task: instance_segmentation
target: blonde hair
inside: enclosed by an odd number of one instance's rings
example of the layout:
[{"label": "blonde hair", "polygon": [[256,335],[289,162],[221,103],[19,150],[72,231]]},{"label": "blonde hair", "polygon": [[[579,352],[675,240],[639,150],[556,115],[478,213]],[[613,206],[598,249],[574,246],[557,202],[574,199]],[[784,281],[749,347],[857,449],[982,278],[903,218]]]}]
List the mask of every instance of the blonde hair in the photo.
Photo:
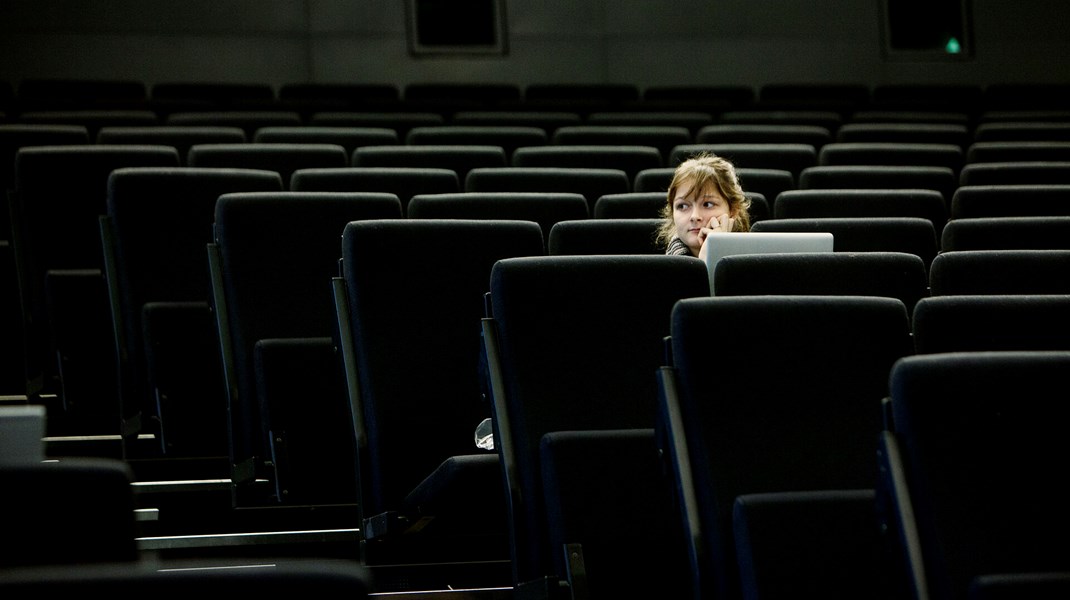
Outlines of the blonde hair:
[{"label": "blonde hair", "polygon": [[675,235],[675,222],[673,216],[673,202],[680,187],[689,183],[694,192],[716,188],[729,204],[729,213],[735,220],[734,231],[746,232],[750,230],[750,199],[744,194],[734,167],[728,160],[710,153],[701,153],[682,162],[676,169],[667,192],[667,201],[661,212],[663,222],[657,231],[657,243],[664,248]]}]

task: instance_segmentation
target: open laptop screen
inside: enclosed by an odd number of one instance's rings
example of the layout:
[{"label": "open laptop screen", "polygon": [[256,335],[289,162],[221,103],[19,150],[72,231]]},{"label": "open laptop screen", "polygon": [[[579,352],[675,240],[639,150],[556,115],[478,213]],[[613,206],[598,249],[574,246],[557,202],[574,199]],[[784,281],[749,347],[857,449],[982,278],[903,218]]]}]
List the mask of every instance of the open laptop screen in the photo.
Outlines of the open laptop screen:
[{"label": "open laptop screen", "polygon": [[828,232],[720,232],[712,234],[708,244],[706,263],[709,275],[711,294],[716,295],[714,287],[714,270],[719,259],[728,255],[804,252],[833,252],[833,234]]}]

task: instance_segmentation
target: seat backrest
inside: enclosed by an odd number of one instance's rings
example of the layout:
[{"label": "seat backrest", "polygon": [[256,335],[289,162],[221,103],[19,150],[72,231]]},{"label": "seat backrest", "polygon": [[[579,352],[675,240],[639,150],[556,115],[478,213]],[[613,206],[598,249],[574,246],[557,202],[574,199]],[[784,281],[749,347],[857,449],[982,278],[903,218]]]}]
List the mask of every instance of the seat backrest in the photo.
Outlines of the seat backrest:
[{"label": "seat backrest", "polygon": [[729,124],[788,126],[814,126],[823,128],[834,133],[843,124],[843,116],[839,111],[795,109],[786,110],[766,109],[759,106],[753,106],[735,110],[725,111],[719,116],[720,123]]},{"label": "seat backrest", "polygon": [[352,346],[342,350],[352,355],[351,386],[360,402],[358,434],[361,455],[362,510],[366,517],[393,508],[447,457],[477,453],[472,432],[491,411],[482,395],[479,373],[480,326],[492,265],[502,258],[544,254],[543,235],[536,223],[521,221],[449,219],[389,219],[353,222],[345,226],[342,239],[342,274],[346,304]]},{"label": "seat backrest", "polygon": [[213,276],[214,303],[218,327],[224,354],[225,374],[230,395],[232,463],[236,465],[269,458],[263,429],[269,417],[262,414],[258,402],[254,350],[258,342],[268,339],[331,338],[336,330],[331,283],[337,272],[341,253],[340,238],[346,224],[354,220],[400,218],[400,202],[394,194],[361,192],[242,192],[221,195],[216,204],[214,246],[218,254],[218,270]]},{"label": "seat backrest", "polygon": [[553,226],[560,221],[571,220],[585,220],[589,216],[587,200],[580,194],[563,192],[489,192],[485,193],[469,192],[453,194],[430,194],[414,196],[410,202],[407,217],[418,219],[461,219],[534,221],[540,226],[545,243],[548,239]]},{"label": "seat backrest", "polygon": [[597,199],[603,195],[615,193],[626,193],[631,191],[631,183],[625,171],[614,168],[544,167],[505,167],[503,168],[475,168],[470,171],[464,182],[463,191],[468,192],[565,192],[582,194],[587,200],[590,214]]},{"label": "seat backrest", "polygon": [[1013,250],[978,250],[942,252],[935,257],[930,267],[930,294],[934,296],[948,295],[1007,294],[1061,294],[1070,293],[1070,250]]},{"label": "seat backrest", "polygon": [[942,233],[941,240],[941,251],[1017,249],[1053,249],[1070,250],[1070,215],[1066,216],[1000,216],[964,219],[949,220]]},{"label": "seat backrest", "polygon": [[656,234],[662,220],[657,218],[626,218],[622,219],[600,219],[566,220],[555,223],[549,233],[548,253],[553,255],[641,254],[663,254],[665,250],[656,243]]},{"label": "seat backrest", "polygon": [[[58,373],[55,355],[47,346],[48,340],[64,337],[63,326],[49,320],[69,301],[87,309],[92,314],[82,314],[72,322],[76,325],[98,326],[108,321],[106,290],[101,276],[103,265],[99,217],[106,212],[108,176],[117,168],[138,166],[178,167],[179,159],[175,148],[164,146],[65,145],[24,147],[16,153],[14,191],[11,196],[12,232],[22,305],[28,379],[47,381]],[[59,271],[78,275],[86,284],[75,284],[80,293],[68,295],[60,291],[62,283],[56,287],[57,297],[48,298],[49,276],[69,283],[75,279]],[[101,359],[114,355],[113,339],[107,326],[100,327],[100,346],[92,350],[92,356]],[[91,345],[99,341],[83,334],[84,330],[74,337]],[[108,381],[113,380],[114,370],[94,375]],[[92,392],[99,397],[107,386]]]},{"label": "seat backrest", "polygon": [[1054,184],[1066,185],[1070,183],[1070,161],[1015,161],[1007,162],[972,163],[964,166],[959,177],[959,184],[965,186],[988,185]]},{"label": "seat backrest", "polygon": [[882,470],[882,489],[892,500],[892,520],[916,597],[965,597],[973,580],[982,575],[1013,573],[1066,571],[1070,556],[1062,542],[1070,533],[1070,520],[1066,516],[1067,488],[1052,474],[1061,472],[1063,450],[1059,432],[1070,414],[1066,373],[1070,366],[1070,351],[1004,351],[943,353],[903,358],[890,372],[890,429],[882,435],[879,458]]},{"label": "seat backrest", "polygon": [[284,188],[289,189],[291,176],[296,170],[314,168],[343,168],[349,166],[349,157],[343,147],[337,144],[299,143],[244,143],[242,144],[199,144],[192,146],[189,150],[186,163],[192,167],[238,168],[272,170],[278,172],[282,178]]},{"label": "seat backrest", "polygon": [[693,134],[703,127],[713,123],[714,118],[711,112],[678,110],[660,110],[626,111],[618,110],[614,111],[596,111],[587,115],[586,123],[590,125],[633,126],[639,125],[646,126],[674,126],[685,127]]},{"label": "seat backrest", "polygon": [[1010,120],[1000,120],[979,123],[974,131],[973,142],[984,142],[1011,141],[1019,142],[1032,141],[1070,141],[1070,122],[1045,120],[1040,121]]},{"label": "seat backrest", "polygon": [[271,126],[299,126],[303,124],[301,116],[298,112],[285,110],[242,110],[228,110],[208,111],[202,110],[178,111],[167,114],[163,124],[168,125],[197,125],[220,126],[233,126],[242,128],[245,132],[247,139],[251,140],[259,128]]},{"label": "seat backrest", "polygon": [[817,160],[817,165],[902,165],[937,166],[950,168],[957,174],[965,162],[963,148],[954,144],[894,142],[840,142],[826,145],[822,147]]},{"label": "seat backrest", "polygon": [[548,140],[550,135],[556,128],[567,125],[579,125],[582,120],[578,113],[569,111],[539,110],[530,111],[520,110],[463,110],[454,113],[449,123],[457,125],[537,127],[544,130],[548,136],[544,139]]},{"label": "seat backrest", "polygon": [[949,295],[924,298],[915,305],[912,322],[915,350],[919,355],[946,352],[1016,350],[1070,350],[1070,321],[1065,318],[1070,310],[1070,295]]},{"label": "seat backrest", "polygon": [[835,295],[874,296],[895,298],[903,302],[909,314],[920,299],[928,295],[928,274],[923,261],[917,255],[899,252],[867,252],[795,253],[736,255],[722,257],[714,267],[713,284],[717,296],[790,295]]},{"label": "seat backrest", "polygon": [[[221,194],[246,191],[282,191],[282,182],[278,174],[271,171],[182,167],[130,167],[113,170],[108,180],[106,216],[101,226],[107,265],[105,271],[111,297],[112,317],[119,357],[122,418],[129,421],[141,414],[147,419],[158,416],[155,407],[158,399],[149,389],[145,324],[143,314],[146,304],[164,302],[196,302],[208,306],[211,296],[211,282],[205,260],[205,245],[211,243],[216,201]],[[197,349],[201,353],[216,352],[215,347]]]},{"label": "seat backrest", "polygon": [[983,217],[1026,216],[1070,216],[1070,185],[1049,185],[1035,184],[1024,185],[959,186],[953,195],[950,210],[950,219],[956,219]]},{"label": "seat backrest", "polygon": [[708,277],[703,262],[693,258],[670,256],[602,256],[557,256],[505,259],[495,265],[490,278],[490,315],[484,326],[494,402],[495,444],[500,448],[511,505],[515,578],[519,583],[549,574],[554,560],[544,527],[538,453],[543,435],[554,431],[653,428],[655,388],[653,372],[664,360],[664,341],[673,304],[681,298],[709,295]]},{"label": "seat backrest", "polygon": [[551,135],[550,143],[560,145],[632,145],[651,146],[658,149],[664,163],[675,146],[692,143],[694,139],[689,129],[683,126],[661,125],[603,125],[586,124],[560,127]]},{"label": "seat backrest", "polygon": [[0,498],[0,512],[7,519],[18,519],[18,526],[9,522],[0,551],[0,563],[5,570],[18,567],[113,563],[135,563],[139,558],[132,483],[133,475],[128,465],[119,460],[98,458],[70,458],[62,460],[0,467],[0,481],[5,492]]},{"label": "seat backrest", "polygon": [[939,191],[948,206],[958,183],[954,172],[950,167],[899,165],[877,165],[873,166],[859,165],[830,165],[811,167],[803,170],[798,180],[798,190],[821,189],[921,189]]},{"label": "seat backrest", "polygon": [[774,231],[793,232],[826,231],[834,235],[834,252],[903,252],[919,256],[927,270],[938,250],[938,243],[933,224],[930,220],[917,217],[828,217],[820,218],[769,219],[752,224],[753,232]]},{"label": "seat backrest", "polygon": [[690,156],[705,151],[727,159],[737,168],[751,168],[772,169],[789,171],[796,179],[802,169],[818,165],[818,154],[813,145],[793,143],[709,143],[680,145],[674,148],[669,159],[669,165],[677,165]]},{"label": "seat backrest", "polygon": [[612,168],[624,170],[630,181],[639,172],[645,169],[662,167],[664,163],[660,150],[652,146],[620,145],[567,145],[554,144],[550,145],[519,147],[512,155],[511,166],[520,167]]},{"label": "seat backrest", "polygon": [[905,189],[802,189],[787,191],[778,196],[774,209],[774,219],[857,218],[880,218],[897,217],[922,218],[931,222],[937,237],[941,233],[948,219],[946,203],[942,195],[935,190]]},{"label": "seat backrest", "polygon": [[439,126],[446,123],[445,117],[440,113],[416,111],[373,111],[323,111],[313,113],[308,120],[308,125],[319,126],[341,126],[386,128],[393,129],[397,134],[400,140],[405,140],[408,133],[412,128],[427,126]]},{"label": "seat backrest", "polygon": [[501,145],[476,145],[380,145],[358,148],[351,155],[351,167],[406,167],[451,169],[457,174],[459,181],[463,181],[467,174],[472,168],[483,167],[508,167],[508,154]]},{"label": "seat backrest", "polygon": [[[693,572],[698,589],[706,597],[734,597],[739,585],[732,543],[731,518],[733,501],[742,494],[874,488],[876,480],[872,449],[882,427],[881,401],[887,394],[887,373],[896,360],[911,353],[908,315],[902,302],[894,298],[847,296],[720,296],[679,301],[672,312],[671,354],[673,366],[660,370],[660,426],[665,432],[662,442],[673,470],[682,514],[690,532]],[[723,343],[710,343],[713,331]]]},{"label": "seat backrest", "polygon": [[747,143],[798,143],[812,145],[818,150],[824,145],[833,141],[833,136],[827,127],[816,125],[784,125],[768,124],[719,123],[703,127],[695,135],[696,144]]},{"label": "seat backrest", "polygon": [[836,142],[875,142],[951,144],[963,150],[973,140],[967,124],[955,123],[888,123],[866,122],[864,123],[846,123],[837,130]]},{"label": "seat backrest", "polygon": [[965,158],[967,163],[989,162],[1070,161],[1070,140],[1065,141],[1008,141],[974,142],[967,149]]}]

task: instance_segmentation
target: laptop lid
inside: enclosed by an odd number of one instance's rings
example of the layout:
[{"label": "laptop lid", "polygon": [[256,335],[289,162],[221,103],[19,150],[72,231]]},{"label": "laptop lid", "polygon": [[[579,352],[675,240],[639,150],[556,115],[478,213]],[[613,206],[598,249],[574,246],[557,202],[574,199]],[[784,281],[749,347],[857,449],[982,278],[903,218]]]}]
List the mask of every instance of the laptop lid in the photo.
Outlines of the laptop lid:
[{"label": "laptop lid", "polygon": [[708,243],[706,262],[712,295],[716,295],[714,288],[714,271],[717,261],[724,256],[746,254],[785,253],[800,252],[833,252],[833,234],[829,232],[720,232],[713,234]]}]

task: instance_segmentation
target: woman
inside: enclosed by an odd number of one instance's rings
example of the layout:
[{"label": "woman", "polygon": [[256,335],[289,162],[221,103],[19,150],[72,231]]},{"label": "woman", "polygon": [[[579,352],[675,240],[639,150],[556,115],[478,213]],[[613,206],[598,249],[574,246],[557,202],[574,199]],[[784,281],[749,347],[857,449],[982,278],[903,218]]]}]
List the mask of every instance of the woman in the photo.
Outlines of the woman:
[{"label": "woman", "polygon": [[666,254],[694,256],[705,260],[707,239],[710,234],[720,232],[745,232],[750,230],[749,201],[741,187],[733,165],[725,159],[712,154],[706,153],[687,159],[677,167],[667,193],[667,202],[662,211],[664,222],[658,232],[657,241],[666,247]]}]

